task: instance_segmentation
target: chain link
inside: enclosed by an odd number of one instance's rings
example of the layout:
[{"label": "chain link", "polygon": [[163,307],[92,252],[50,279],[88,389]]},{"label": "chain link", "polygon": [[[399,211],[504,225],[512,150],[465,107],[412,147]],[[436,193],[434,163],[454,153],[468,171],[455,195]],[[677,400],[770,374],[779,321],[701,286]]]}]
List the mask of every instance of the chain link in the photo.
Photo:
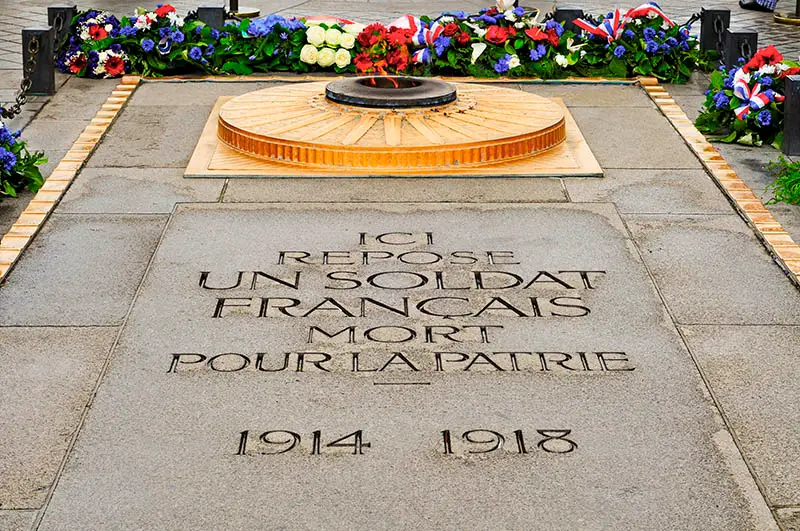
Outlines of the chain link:
[{"label": "chain link", "polygon": [[752,55],[752,49],[750,45],[749,41],[744,40],[740,42],[739,47],[740,57],[744,58],[746,62]]},{"label": "chain link", "polygon": [[723,56],[723,48],[724,44],[723,40],[723,36],[725,29],[724,21],[720,15],[715,15],[713,19],[713,27],[717,42],[716,43],[716,49],[722,58]]},{"label": "chain link", "polygon": [[40,42],[38,37],[32,37],[28,44],[28,58],[23,67],[23,79],[21,80],[19,90],[16,96],[15,101],[10,107],[0,107],[0,117],[7,119],[12,119],[16,116],[21,113],[22,107],[28,102],[28,94],[32,85],[31,75],[36,69],[39,51],[40,51]]}]

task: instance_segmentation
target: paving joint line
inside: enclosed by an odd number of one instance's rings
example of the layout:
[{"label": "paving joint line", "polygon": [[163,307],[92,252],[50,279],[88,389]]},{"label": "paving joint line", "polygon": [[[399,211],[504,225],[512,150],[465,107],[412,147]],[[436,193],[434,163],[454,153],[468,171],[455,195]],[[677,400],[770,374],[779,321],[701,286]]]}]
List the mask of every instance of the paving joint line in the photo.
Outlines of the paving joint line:
[{"label": "paving joint line", "polygon": [[744,182],[722,156],[698,130],[676,102],[655,78],[640,78],[642,87],[664,116],[683,139],[685,143],[700,161],[716,185],[720,189],[737,212],[745,221],[797,288],[800,288],[800,248],[791,236],[767,209],[759,198]]},{"label": "paving joint line", "polygon": [[89,123],[45,181],[42,187],[32,199],[6,234],[0,240],[0,286],[6,278],[23,253],[27,249],[61,200],[75,178],[119,114],[140,83],[140,78],[136,76],[124,76],[118,86],[114,89]]}]

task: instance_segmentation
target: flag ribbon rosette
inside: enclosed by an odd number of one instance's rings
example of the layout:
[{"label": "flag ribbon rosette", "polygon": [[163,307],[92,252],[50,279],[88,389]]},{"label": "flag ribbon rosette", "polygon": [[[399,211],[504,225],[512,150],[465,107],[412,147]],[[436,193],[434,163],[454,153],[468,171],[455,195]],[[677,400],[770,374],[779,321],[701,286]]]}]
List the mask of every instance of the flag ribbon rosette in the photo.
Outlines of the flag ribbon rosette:
[{"label": "flag ribbon rosette", "polygon": [[411,15],[404,15],[389,25],[389,27],[395,27],[408,30],[413,34],[411,40],[414,45],[418,47],[431,45],[435,39],[440,36],[444,28],[436,21],[429,27],[418,18]]},{"label": "flag ribbon rosette", "polygon": [[572,23],[591,34],[606,39],[610,43],[619,38],[630,20],[644,16],[650,13],[654,13],[662,18],[670,26],[674,26],[674,22],[670,20],[656,4],[652,3],[648,3],[629,10],[622,16],[618,7],[613,13],[612,17],[603,19],[600,24],[596,26],[583,19],[577,19]]},{"label": "flag ribbon rosette", "polygon": [[[761,92],[761,84],[757,82],[751,89],[748,82],[749,76],[740,68],[734,76],[734,81],[733,92],[736,97],[742,100],[743,104],[735,109],[735,114],[738,120],[746,119],[752,109],[757,110],[763,108],[771,102],[770,97],[766,94]],[[774,100],[779,102],[784,100],[784,96],[776,93],[773,96]]]}]

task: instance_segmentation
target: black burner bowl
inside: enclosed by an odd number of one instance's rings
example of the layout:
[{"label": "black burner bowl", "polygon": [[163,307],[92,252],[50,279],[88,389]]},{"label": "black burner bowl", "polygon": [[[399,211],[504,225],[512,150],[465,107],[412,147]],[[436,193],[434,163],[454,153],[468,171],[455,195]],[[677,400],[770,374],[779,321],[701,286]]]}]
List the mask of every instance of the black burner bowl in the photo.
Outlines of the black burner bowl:
[{"label": "black burner bowl", "polygon": [[447,104],[455,101],[457,97],[456,88],[452,84],[436,80],[411,77],[391,76],[369,76],[339,80],[329,83],[326,87],[326,96],[328,100],[340,104],[364,107],[393,109],[402,108],[433,107]]}]

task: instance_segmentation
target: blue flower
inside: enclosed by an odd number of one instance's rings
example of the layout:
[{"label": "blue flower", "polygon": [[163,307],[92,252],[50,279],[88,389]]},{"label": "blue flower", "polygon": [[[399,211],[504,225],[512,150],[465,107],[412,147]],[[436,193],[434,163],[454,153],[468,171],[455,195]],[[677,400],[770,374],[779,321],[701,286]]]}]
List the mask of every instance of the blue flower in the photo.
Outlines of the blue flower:
[{"label": "blue flower", "polygon": [[644,29],[644,38],[650,40],[654,38],[656,34],[655,30],[652,28],[648,27]]},{"label": "blue flower", "polygon": [[17,159],[15,155],[11,152],[0,146],[0,167],[7,172],[11,172],[17,163]]},{"label": "blue flower", "polygon": [[670,37],[664,42],[671,47],[674,47],[678,45],[678,41],[674,38],[672,37]]},{"label": "blue flower", "polygon": [[254,37],[266,37],[272,33],[276,25],[283,27],[296,24],[288,21],[280,15],[271,14],[264,17],[252,19],[247,30],[247,34]]},{"label": "blue flower", "polygon": [[155,45],[154,41],[148,38],[149,39],[143,39],[141,42],[141,47],[144,52],[151,52]]},{"label": "blue flower", "polygon": [[762,110],[757,116],[757,120],[760,125],[765,127],[770,125],[772,117],[771,113],[767,110]]},{"label": "blue flower", "polygon": [[210,37],[216,41],[218,41],[220,37],[220,33],[218,29],[212,28],[210,31]]},{"label": "blue flower", "polygon": [[651,40],[647,40],[646,42],[645,51],[646,53],[653,54],[657,52],[659,48],[659,46],[655,41]]},{"label": "blue flower", "polygon": [[195,35],[200,35],[201,32],[203,28],[203,26],[197,26],[195,29]]},{"label": "blue flower", "polygon": [[724,92],[720,91],[715,95],[713,99],[715,103],[715,108],[720,109],[729,106],[730,100]]},{"label": "blue flower", "polygon": [[118,54],[122,51],[122,48],[120,44],[116,43],[115,43],[110,46],[111,51]]},{"label": "blue flower", "polygon": [[137,28],[133,26],[127,26],[120,29],[120,33],[123,37],[127,37],[129,38],[135,36],[137,32]]},{"label": "blue flower", "polygon": [[294,18],[290,18],[292,19],[285,20],[282,24],[284,28],[290,31],[305,30],[306,27],[301,20]]},{"label": "blue flower", "polygon": [[734,84],[733,78],[731,77],[729,77],[725,79],[724,83],[724,87],[730,89],[732,89]]},{"label": "blue flower", "polygon": [[614,49],[613,53],[616,58],[620,58],[625,54],[626,50],[624,46],[620,45]]},{"label": "blue flower", "polygon": [[16,138],[14,134],[9,130],[7,126],[0,124],[0,144],[4,144],[11,145],[15,144]]},{"label": "blue flower", "polygon": [[666,35],[664,31],[658,31],[658,33],[657,34],[659,39],[662,40],[664,39]]},{"label": "blue flower", "polygon": [[215,51],[215,46],[211,44],[210,44],[206,47],[205,56],[209,57],[213,55]]},{"label": "blue flower", "polygon": [[531,49],[529,56],[532,61],[537,61],[546,55],[547,51],[543,44],[538,44],[535,48]]},{"label": "blue flower", "polygon": [[710,91],[712,90],[708,89],[704,92],[704,96],[705,94],[706,96],[710,94],[712,92]]},{"label": "blue flower", "polygon": [[511,60],[511,56],[507,53],[504,57],[500,58],[494,66],[494,70],[499,74],[506,73],[509,69],[509,61]]},{"label": "blue flower", "polygon": [[191,59],[195,61],[199,61],[202,57],[202,51],[199,47],[195,46],[190,49],[189,54],[188,54]]},{"label": "blue flower", "polygon": [[172,40],[176,43],[180,43],[184,42],[185,38],[184,34],[179,30],[175,30],[171,35]]},{"label": "blue flower", "polygon": [[491,25],[495,25],[497,23],[497,19],[488,15],[484,14],[478,16],[476,20],[484,22],[487,24]]},{"label": "blue flower", "polygon": [[447,49],[451,44],[451,40],[450,37],[444,36],[439,36],[434,41],[434,47],[437,57],[441,57]]},{"label": "blue flower", "polygon": [[524,8],[517,6],[513,11],[514,15],[518,17],[520,17],[524,16],[525,12]]},{"label": "blue flower", "polygon": [[555,31],[556,35],[560,37],[563,33],[564,29],[561,24],[553,20],[549,20],[545,25],[546,30],[551,30],[551,29]]},{"label": "blue flower", "polygon": [[633,31],[629,30],[625,30],[623,34],[625,38],[629,39],[633,39],[635,38],[635,34]]},{"label": "blue flower", "polygon": [[287,40],[288,38],[288,33],[284,32],[282,32],[281,34],[280,32],[279,38],[282,40]]},{"label": "blue flower", "polygon": [[745,58],[740,56],[740,57],[737,58],[737,62],[741,64],[744,64],[746,62]]},{"label": "blue flower", "polygon": [[764,95],[768,97],[770,101],[770,102],[774,101],[775,96],[775,92],[771,89],[768,89],[764,91]]},{"label": "blue flower", "polygon": [[459,11],[446,11],[442,13],[442,16],[451,16],[457,19],[462,20],[467,19],[469,15],[466,12],[462,10],[457,10]]},{"label": "blue flower", "polygon": [[670,52],[671,48],[668,44],[664,43],[659,46],[659,50],[660,52],[665,54]]},{"label": "blue flower", "polygon": [[162,39],[170,36],[172,32],[171,28],[167,27],[163,27],[159,29],[159,37]]},{"label": "blue flower", "polygon": [[772,85],[773,83],[773,79],[769,76],[765,76],[761,78],[760,82],[763,87],[768,87]]}]

